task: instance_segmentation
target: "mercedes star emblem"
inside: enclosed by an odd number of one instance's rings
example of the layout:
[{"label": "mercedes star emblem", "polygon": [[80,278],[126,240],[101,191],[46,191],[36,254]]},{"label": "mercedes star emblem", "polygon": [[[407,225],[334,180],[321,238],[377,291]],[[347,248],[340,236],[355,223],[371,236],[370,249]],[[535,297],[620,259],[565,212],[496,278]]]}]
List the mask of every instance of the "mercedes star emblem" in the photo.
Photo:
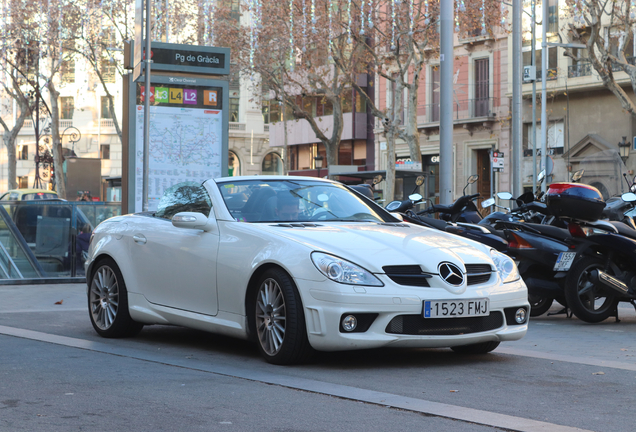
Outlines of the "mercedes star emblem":
[{"label": "mercedes star emblem", "polygon": [[438,267],[439,276],[447,283],[454,286],[458,286],[462,285],[464,281],[464,277],[462,272],[460,268],[456,265],[452,263],[448,262],[441,262]]}]

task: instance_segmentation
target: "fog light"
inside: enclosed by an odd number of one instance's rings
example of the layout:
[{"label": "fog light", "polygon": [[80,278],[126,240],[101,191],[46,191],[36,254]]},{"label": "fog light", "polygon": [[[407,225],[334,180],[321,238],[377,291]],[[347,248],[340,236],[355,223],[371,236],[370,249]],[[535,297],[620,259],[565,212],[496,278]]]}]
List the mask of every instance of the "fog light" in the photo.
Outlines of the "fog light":
[{"label": "fog light", "polygon": [[515,315],[515,319],[518,324],[521,324],[525,322],[526,320],[526,313],[527,313],[525,308],[520,308],[516,311]]},{"label": "fog light", "polygon": [[354,330],[357,326],[357,320],[355,316],[351,315],[347,315],[342,321],[342,326],[345,331],[350,332]]}]

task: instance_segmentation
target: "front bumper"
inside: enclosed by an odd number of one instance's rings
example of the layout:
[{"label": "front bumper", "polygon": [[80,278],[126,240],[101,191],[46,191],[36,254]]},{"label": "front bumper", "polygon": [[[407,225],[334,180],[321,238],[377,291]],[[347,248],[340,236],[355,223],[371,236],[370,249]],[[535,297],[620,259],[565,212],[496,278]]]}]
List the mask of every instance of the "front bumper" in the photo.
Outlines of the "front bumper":
[{"label": "front bumper", "polygon": [[[451,294],[442,288],[429,288],[400,286],[384,278],[385,287],[353,287],[333,283],[296,280],[303,302],[309,341],[313,348],[323,351],[375,348],[387,346],[404,347],[450,347],[492,341],[511,341],[521,339],[528,330],[529,307],[526,285],[521,281],[505,284],[499,282],[470,287],[460,295]],[[470,318],[450,318],[436,319],[437,323],[422,317],[423,300],[475,298],[489,297],[491,317],[482,319]],[[340,323],[343,314],[378,314],[365,332],[343,332]],[[508,324],[505,309],[526,307],[527,315],[525,324]],[[435,328],[428,328],[432,323]]]}]

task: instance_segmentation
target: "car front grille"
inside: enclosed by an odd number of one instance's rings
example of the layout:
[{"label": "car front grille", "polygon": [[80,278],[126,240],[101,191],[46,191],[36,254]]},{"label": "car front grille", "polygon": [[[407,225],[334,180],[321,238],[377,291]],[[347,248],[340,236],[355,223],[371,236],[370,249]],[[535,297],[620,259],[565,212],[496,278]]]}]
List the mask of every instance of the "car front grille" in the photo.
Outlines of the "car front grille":
[{"label": "car front grille", "polygon": [[487,282],[490,278],[492,273],[492,267],[488,264],[466,264],[467,276],[467,285],[474,285],[483,283]]},{"label": "car front grille", "polygon": [[383,269],[385,273],[391,280],[400,285],[424,287],[429,287],[428,278],[433,277],[429,274],[424,274],[420,266],[418,265],[397,265],[393,266],[384,266]]},{"label": "car front grille", "polygon": [[477,317],[449,318],[423,318],[422,315],[403,315],[397,316],[390,321],[386,328],[386,333],[394,334],[413,335],[456,335],[476,333],[497,329],[502,326],[504,322],[502,312],[496,311],[487,316]]}]

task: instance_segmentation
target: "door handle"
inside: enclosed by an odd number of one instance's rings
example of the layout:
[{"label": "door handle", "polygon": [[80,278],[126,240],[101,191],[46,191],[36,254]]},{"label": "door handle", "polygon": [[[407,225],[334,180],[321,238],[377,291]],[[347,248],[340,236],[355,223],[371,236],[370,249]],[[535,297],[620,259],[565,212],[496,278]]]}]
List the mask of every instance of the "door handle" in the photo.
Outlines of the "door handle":
[{"label": "door handle", "polygon": [[138,234],[133,236],[133,239],[136,243],[141,244],[145,244],[147,241],[147,239],[142,235]]}]

